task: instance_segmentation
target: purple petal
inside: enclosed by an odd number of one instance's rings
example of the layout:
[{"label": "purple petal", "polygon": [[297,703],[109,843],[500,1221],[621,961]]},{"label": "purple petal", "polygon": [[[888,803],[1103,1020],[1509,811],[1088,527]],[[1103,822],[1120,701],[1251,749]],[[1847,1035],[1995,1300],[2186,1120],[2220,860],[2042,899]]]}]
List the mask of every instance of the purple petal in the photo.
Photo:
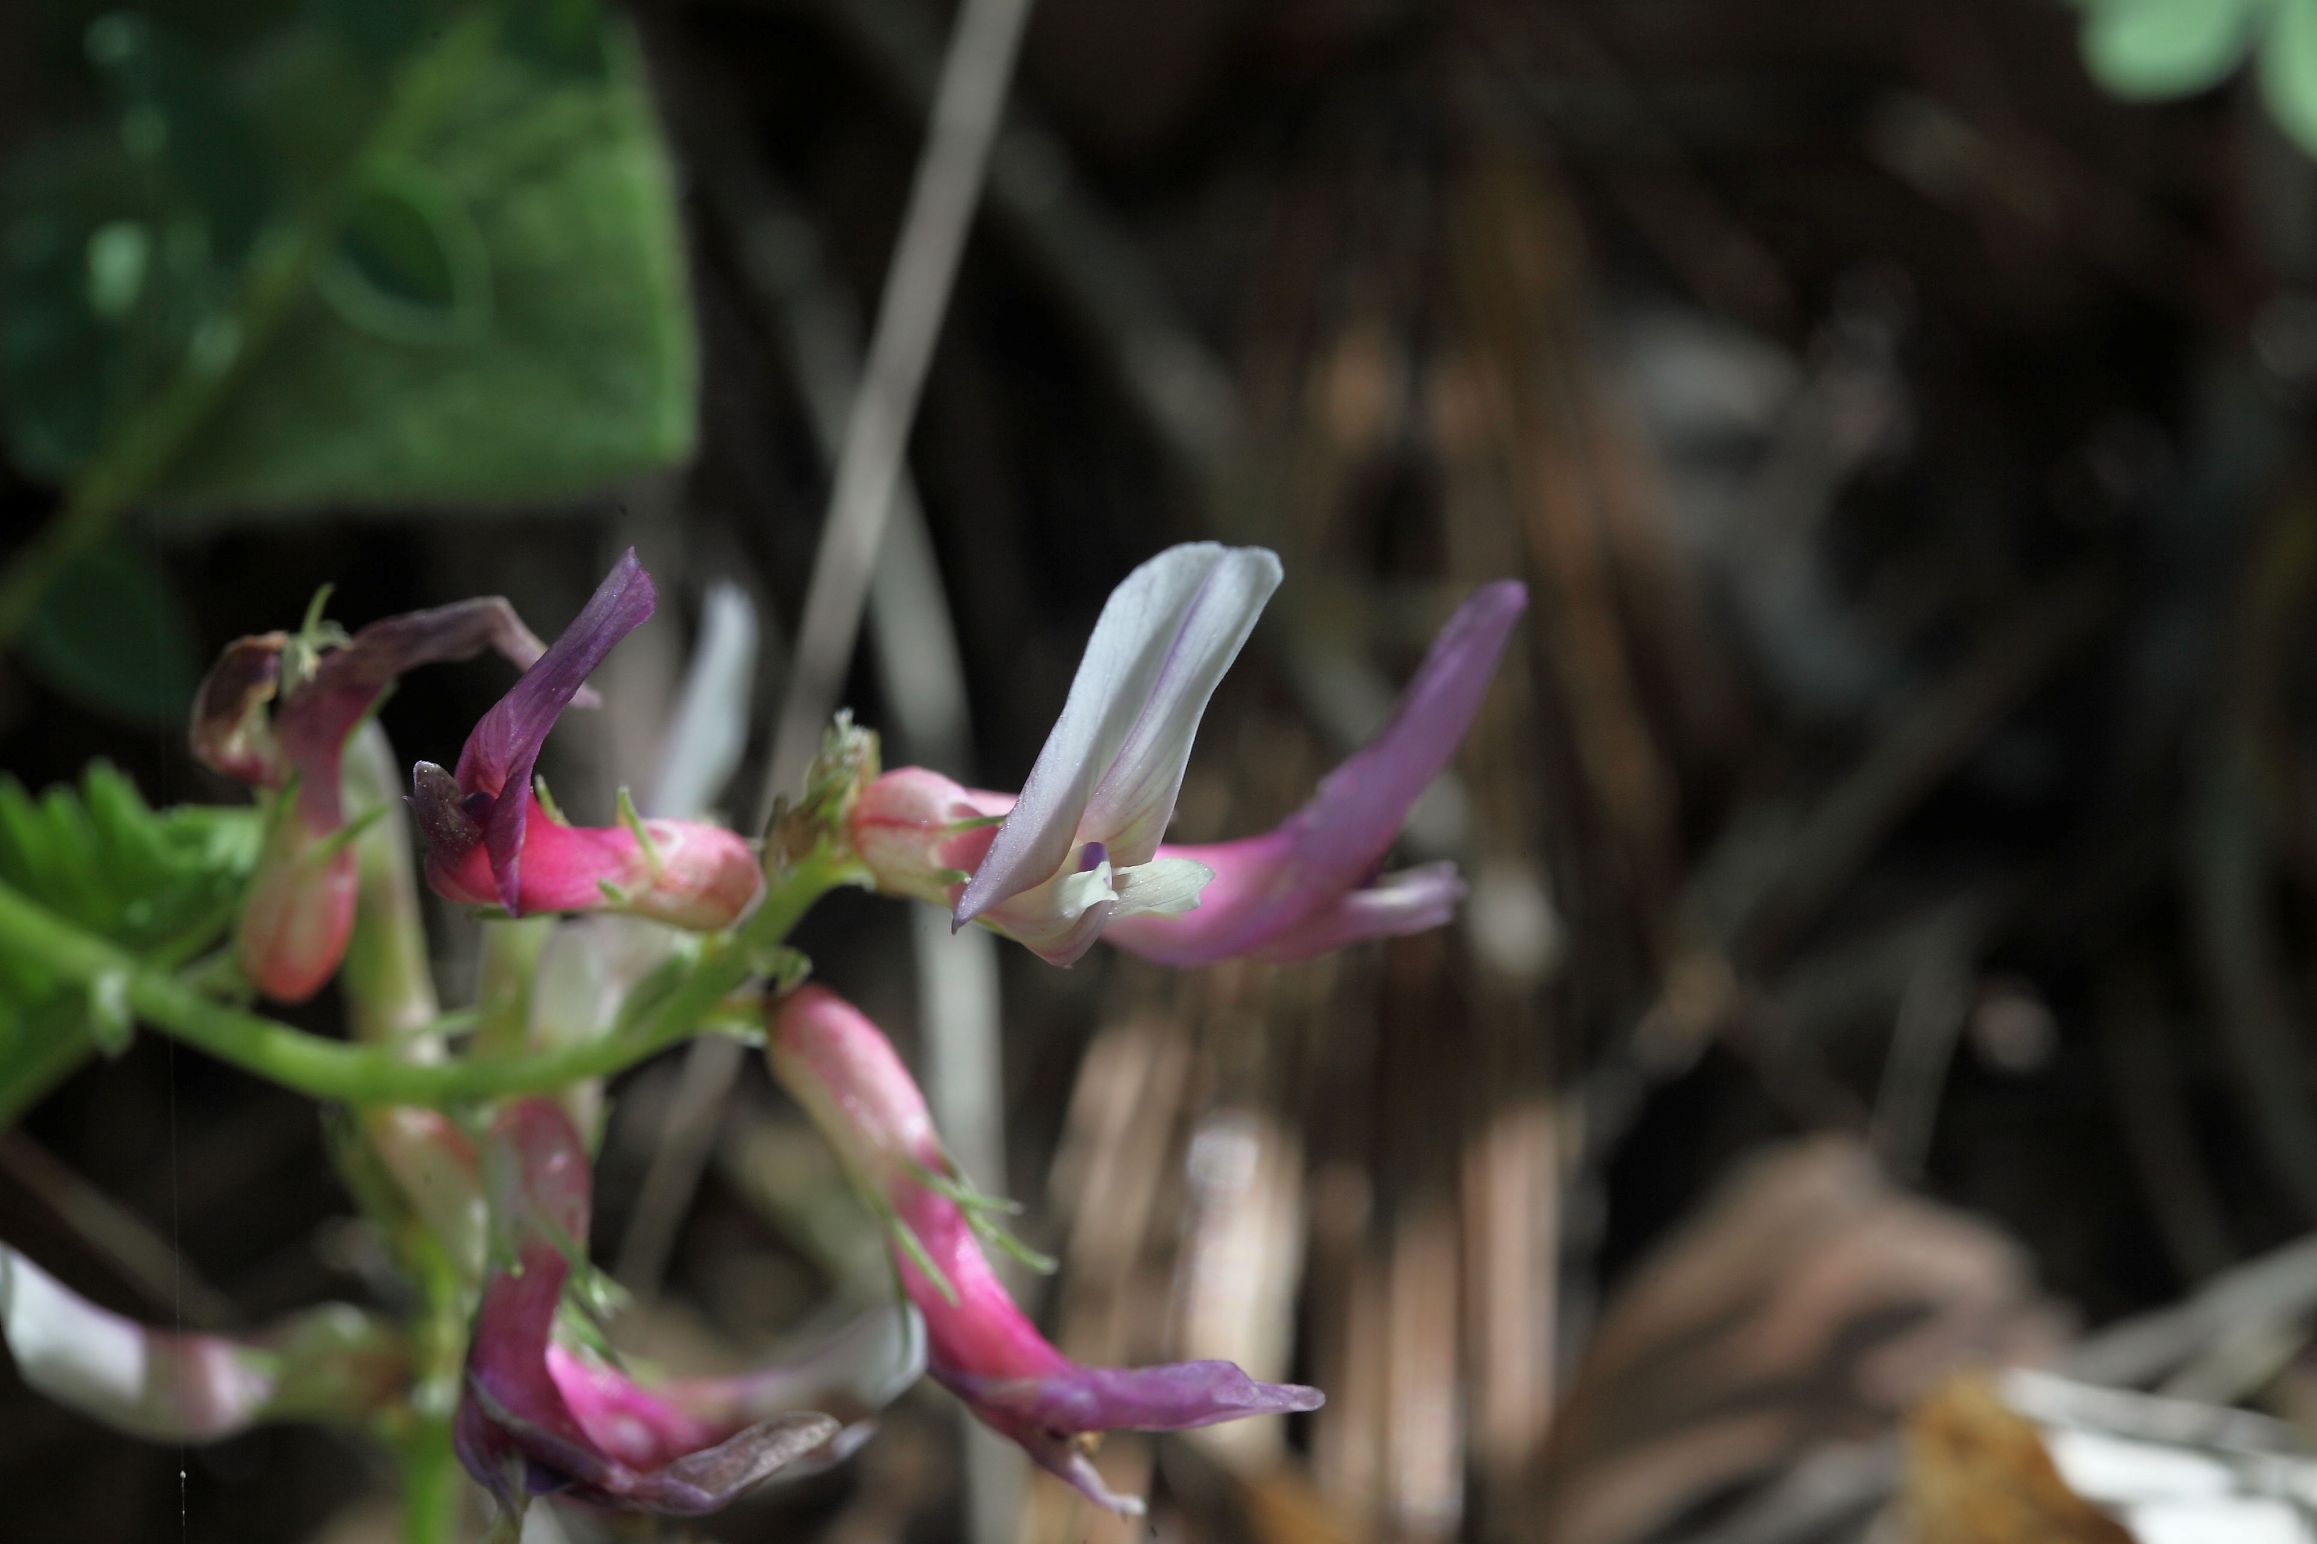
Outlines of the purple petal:
[{"label": "purple petal", "polygon": [[1256,1416],[1315,1410],[1325,1402],[1323,1393],[1307,1386],[1258,1383],[1232,1362],[1202,1361],[1128,1369],[1069,1365],[1059,1372],[1035,1378],[1003,1380],[988,1378],[935,1364],[932,1375],[966,1402],[979,1418],[1017,1441],[1037,1463],[1104,1508],[1126,1515],[1140,1515],[1145,1507],[1141,1499],[1111,1492],[1090,1460],[1079,1435],[1116,1430],[1175,1431]]},{"label": "purple petal", "polygon": [[469,809],[453,775],[435,763],[420,761],[413,766],[413,789],[408,801],[429,854],[443,854],[453,861],[472,850],[482,839],[482,826]]},{"label": "purple petal", "polygon": [[544,649],[503,597],[483,597],[382,619],[359,630],[342,646],[323,653],[310,678],[298,685],[277,713],[276,726],[286,763],[301,772],[300,802],[312,821],[320,819],[325,829],[338,823],[338,765],[346,737],[398,677],[419,665],[468,659],[490,648],[527,669]]},{"label": "purple petal", "polygon": [[1468,890],[1454,863],[1440,862],[1379,876],[1370,886],[1341,895],[1332,904],[1261,942],[1253,951],[1258,958],[1278,963],[1304,960],[1368,940],[1416,934],[1447,925]]},{"label": "purple petal", "polygon": [[1154,854],[1174,805],[1197,726],[1216,685],[1237,655],[1281,575],[1277,557],[1263,548],[1231,549],[1205,543],[1172,547],[1136,569],[1111,595],[1094,629],[1060,715],[1008,818],[959,899],[953,917],[959,925],[1052,877],[1079,841],[1105,841],[1119,866],[1139,864]]},{"label": "purple petal", "polygon": [[485,822],[485,839],[501,902],[511,914],[517,909],[519,869],[533,771],[546,736],[592,672],[618,641],[650,617],[657,601],[653,584],[632,549],[626,550],[579,615],[516,684],[479,722],[468,738],[455,771],[460,792],[495,796]]},{"label": "purple petal", "polygon": [[967,1373],[937,1370],[937,1376],[978,1410],[996,1411],[1055,1432],[1176,1431],[1256,1416],[1316,1410],[1325,1402],[1322,1392],[1303,1385],[1258,1383],[1232,1362],[1212,1360],[1133,1368],[1074,1366],[1062,1373],[1034,1379],[990,1380]]},{"label": "purple petal", "polygon": [[1178,916],[1140,916],[1115,922],[1104,935],[1119,946],[1167,963],[1190,965],[1250,952],[1281,958],[1302,957],[1364,937],[1418,930],[1456,899],[1440,870],[1363,890],[1416,799],[1453,757],[1486,692],[1511,629],[1526,606],[1526,589],[1515,581],[1486,585],[1465,602],[1442,630],[1380,733],[1325,778],[1314,798],[1272,833],[1228,843],[1167,849],[1205,864],[1217,874],[1195,910]]},{"label": "purple petal", "polygon": [[276,632],[242,638],[227,646],[202,681],[196,697],[188,738],[193,757],[213,770],[257,786],[276,786],[283,774],[283,764],[265,708],[278,688],[281,655],[289,635]]},{"label": "purple petal", "polygon": [[597,1503],[685,1516],[714,1511],[782,1468],[825,1452],[841,1435],[840,1422],[820,1413],[784,1411],[741,1427],[736,1419],[717,1420],[555,1345],[552,1331],[574,1253],[584,1247],[589,1210],[589,1177],[581,1139],[560,1104],[533,1097],[507,1107],[494,1127],[496,1207],[508,1232],[511,1264],[487,1281],[476,1319],[455,1439],[463,1464],[512,1511],[530,1494],[559,1489]]}]

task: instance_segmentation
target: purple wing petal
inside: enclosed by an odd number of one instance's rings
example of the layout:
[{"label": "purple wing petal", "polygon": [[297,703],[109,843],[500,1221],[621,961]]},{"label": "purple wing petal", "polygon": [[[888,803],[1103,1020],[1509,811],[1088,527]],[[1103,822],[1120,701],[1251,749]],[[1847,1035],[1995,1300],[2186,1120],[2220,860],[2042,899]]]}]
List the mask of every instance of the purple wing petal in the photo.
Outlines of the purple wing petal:
[{"label": "purple wing petal", "polygon": [[516,684],[479,722],[468,738],[455,771],[461,791],[495,796],[485,823],[485,839],[501,902],[513,914],[519,894],[519,863],[529,803],[528,790],[543,741],[590,674],[618,641],[650,617],[657,601],[653,584],[631,549],[624,553],[579,615]]},{"label": "purple wing petal", "polygon": [[1315,1410],[1325,1402],[1321,1391],[1303,1385],[1258,1383],[1234,1363],[1216,1360],[1131,1368],[1081,1367],[1041,1378],[1000,1381],[943,1371],[936,1375],[978,1409],[999,1410],[1042,1428],[1068,1433],[1122,1430],[1177,1431],[1255,1416]]},{"label": "purple wing petal", "polygon": [[1267,550],[1200,543],[1171,548],[1137,568],[1111,595],[1096,625],[1063,707],[1014,808],[958,901],[954,916],[959,925],[1051,877],[1081,839],[1103,840],[1120,866],[1142,863],[1155,851],[1173,807],[1199,719],[1219,679],[1234,660],[1280,577],[1278,559]]},{"label": "purple wing petal", "polygon": [[778,1470],[825,1451],[841,1434],[840,1422],[816,1412],[781,1412],[736,1430],[737,1421],[712,1419],[619,1373],[567,1354],[552,1340],[556,1315],[575,1251],[583,1247],[588,1219],[589,1179],[583,1146],[566,1113],[552,1100],[532,1097],[507,1108],[495,1126],[497,1205],[511,1236],[511,1263],[486,1282],[470,1347],[465,1388],[453,1435],[463,1463],[512,1510],[527,1493],[567,1489],[586,1500],[680,1516],[712,1512]]},{"label": "purple wing petal", "polygon": [[1323,780],[1314,799],[1286,823],[1296,847],[1293,893],[1279,902],[1283,910],[1296,910],[1295,896],[1339,894],[1371,870],[1391,845],[1417,797],[1452,759],[1484,698],[1510,630],[1526,607],[1526,588],[1513,580],[1486,585],[1466,601],[1441,631],[1382,731]]},{"label": "purple wing petal", "polygon": [[1453,862],[1439,862],[1380,876],[1367,887],[1349,892],[1297,924],[1263,940],[1254,952],[1258,958],[1278,962],[1304,960],[1368,940],[1425,932],[1448,924],[1468,889]]},{"label": "purple wing petal", "polygon": [[295,687],[276,714],[275,727],[286,763],[300,773],[299,804],[319,829],[334,828],[341,817],[339,763],[348,734],[400,675],[420,665],[466,659],[492,648],[526,668],[538,658],[543,648],[503,597],[484,597],[382,619],[356,632],[344,645],[323,653],[310,678]]},{"label": "purple wing petal", "polygon": [[226,647],[199,686],[191,721],[189,738],[192,754],[207,767],[253,785],[274,786],[283,776],[283,762],[265,709],[278,687],[281,654],[288,641],[287,633],[278,632],[241,638]]},{"label": "purple wing petal", "polygon": [[1526,605],[1526,589],[1515,581],[1488,584],[1467,600],[1444,627],[1379,734],[1326,777],[1312,800],[1274,831],[1228,843],[1168,849],[1208,865],[1216,874],[1196,910],[1176,916],[1138,916],[1113,925],[1105,934],[1116,945],[1169,964],[1192,965],[1250,952],[1276,958],[1300,958],[1362,938],[1412,931],[1443,921],[1462,891],[1450,870],[1428,866],[1369,888],[1366,883],[1399,832],[1411,805],[1454,755],[1482,702],[1509,633]]}]

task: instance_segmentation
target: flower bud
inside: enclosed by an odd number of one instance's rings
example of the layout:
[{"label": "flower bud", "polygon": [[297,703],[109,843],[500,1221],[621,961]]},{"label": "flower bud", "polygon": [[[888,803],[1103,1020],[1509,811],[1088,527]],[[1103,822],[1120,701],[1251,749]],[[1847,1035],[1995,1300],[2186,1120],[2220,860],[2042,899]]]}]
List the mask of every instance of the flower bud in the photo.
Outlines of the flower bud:
[{"label": "flower bud", "polygon": [[922,767],[905,767],[881,774],[862,789],[849,816],[848,830],[855,853],[874,877],[878,890],[948,908],[961,885],[986,854],[997,832],[989,817],[1003,815],[1012,802],[1004,796],[968,790],[947,777]]},{"label": "flower bud", "polygon": [[355,917],[358,877],[356,856],[351,847],[311,828],[300,810],[286,810],[257,864],[239,922],[237,944],[240,965],[247,979],[268,999],[291,1004],[307,1001],[331,978],[344,955]]}]

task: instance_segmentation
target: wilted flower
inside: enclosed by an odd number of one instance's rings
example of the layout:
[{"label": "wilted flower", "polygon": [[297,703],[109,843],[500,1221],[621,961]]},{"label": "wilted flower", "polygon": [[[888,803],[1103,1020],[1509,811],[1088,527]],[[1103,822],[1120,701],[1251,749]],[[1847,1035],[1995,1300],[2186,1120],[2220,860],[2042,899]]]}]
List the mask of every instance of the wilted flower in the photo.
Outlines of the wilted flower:
[{"label": "wilted flower", "polygon": [[[531,1496],[552,1492],[607,1506],[684,1516],[714,1511],[780,1470],[825,1465],[852,1450],[870,1431],[868,1415],[917,1378],[923,1345],[914,1316],[886,1311],[864,1320],[809,1360],[736,1377],[643,1382],[557,1337],[559,1313],[575,1265],[583,1265],[590,1206],[590,1181],[584,1149],[567,1113],[550,1098],[528,1098],[505,1108],[493,1127],[495,1203],[504,1257],[483,1288],[454,1432],[462,1463],[513,1513]],[[796,1408],[803,1401],[837,1409],[842,1416]]]},{"label": "wilted flower", "polygon": [[1176,1431],[1257,1415],[1312,1410],[1324,1401],[1315,1388],[1257,1382],[1229,1361],[1204,1361],[1129,1369],[1079,1366],[1044,1339],[1008,1295],[987,1262],[978,1235],[995,1236],[987,1214],[995,1203],[970,1191],[944,1153],[921,1093],[884,1036],[861,1012],[825,989],[807,985],[783,999],[774,1011],[768,1050],[776,1075],[811,1115],[848,1167],[891,1214],[896,1268],[927,1326],[930,1372],[990,1426],[1023,1446],[1038,1463],[1112,1511],[1138,1513],[1142,1503],[1108,1491],[1088,1456],[1091,1437],[1110,1430]]},{"label": "wilted flower", "polygon": [[1448,762],[1477,710],[1526,593],[1516,582],[1489,584],[1468,600],[1446,626],[1384,729],[1326,779],[1310,804],[1272,832],[1231,842],[1198,846],[1162,844],[1199,719],[1217,681],[1238,651],[1279,574],[1271,553],[1198,545],[1171,548],[1131,574],[1103,610],[1057,723],[1019,797],[968,789],[927,768],[900,768],[869,783],[855,803],[849,827],[856,852],[884,890],[954,907],[957,922],[980,921],[1061,965],[1075,960],[1099,937],[1165,963],[1191,965],[1236,955],[1293,960],[1369,938],[1424,930],[1444,923],[1464,891],[1453,865],[1443,863],[1379,877],[1376,871],[1417,796]]},{"label": "wilted flower", "polygon": [[265,995],[287,1003],[306,1000],[330,978],[343,958],[355,908],[356,862],[342,835],[345,821],[339,764],[349,735],[401,673],[421,664],[464,659],[494,648],[522,667],[540,658],[542,647],[503,598],[487,597],[383,619],[349,635],[315,623],[299,634],[276,632],[243,638],[228,646],[199,689],[189,735],[194,756],[213,769],[260,787],[279,789],[295,783],[295,796],[272,829],[243,909],[238,942],[243,971]]},{"label": "wilted flower", "polygon": [[359,1422],[387,1408],[405,1393],[410,1371],[399,1335],[353,1307],[338,1305],[310,1310],[260,1334],[236,1337],[167,1331],[133,1321],[84,1300],[14,1250],[0,1245],[0,1333],[26,1385],[117,1430],[165,1442],[206,1442],[224,1439],[263,1422],[290,1419]]},{"label": "wilted flower", "polygon": [[616,910],[688,928],[707,929],[729,925],[753,903],[762,886],[762,871],[748,843],[731,831],[701,822],[629,818],[616,827],[567,826],[542,804],[533,789],[533,772],[545,739],[586,678],[619,640],[650,617],[656,600],[653,584],[630,548],[621,558],[577,618],[470,733],[454,773],[424,761],[415,767],[412,804],[428,846],[428,883],[445,898],[470,904],[503,906],[509,914]]}]

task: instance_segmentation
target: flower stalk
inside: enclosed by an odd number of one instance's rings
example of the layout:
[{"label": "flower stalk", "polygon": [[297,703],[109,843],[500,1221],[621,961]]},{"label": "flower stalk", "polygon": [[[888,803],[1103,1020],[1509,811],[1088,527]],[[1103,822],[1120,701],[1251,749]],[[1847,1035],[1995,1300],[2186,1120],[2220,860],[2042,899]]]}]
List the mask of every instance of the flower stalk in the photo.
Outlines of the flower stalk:
[{"label": "flower stalk", "polygon": [[441,1108],[522,1094],[554,1092],[575,1081],[611,1076],[684,1040],[714,1016],[726,998],[749,980],[815,901],[833,889],[860,882],[852,861],[822,852],[790,867],[740,929],[710,939],[678,980],[650,1008],[597,1039],[502,1057],[424,1064],[408,1061],[390,1047],[348,1044],[306,1033],[279,1021],[209,998],[172,974],[149,967],[115,945],[68,922],[5,884],[0,884],[0,950],[35,957],[63,978],[91,987],[114,977],[133,1014],[170,1036],[257,1076],[317,1099],[360,1106],[394,1104]]}]

